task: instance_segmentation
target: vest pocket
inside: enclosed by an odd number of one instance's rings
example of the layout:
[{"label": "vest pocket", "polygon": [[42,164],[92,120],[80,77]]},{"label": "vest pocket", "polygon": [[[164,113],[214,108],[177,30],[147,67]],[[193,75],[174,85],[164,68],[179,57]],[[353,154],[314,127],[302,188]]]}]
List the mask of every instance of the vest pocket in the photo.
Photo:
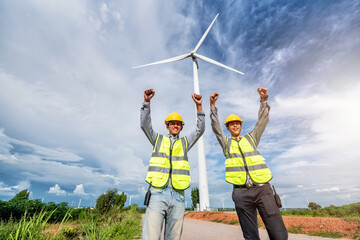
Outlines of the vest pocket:
[{"label": "vest pocket", "polygon": [[260,155],[255,155],[257,156],[253,156],[249,157],[251,162],[254,164],[266,163],[265,162],[265,158]]},{"label": "vest pocket", "polygon": [[189,169],[189,165],[188,161],[184,160],[179,160],[181,161],[172,161],[172,164],[173,168],[180,169]]},{"label": "vest pocket", "polygon": [[225,160],[225,165],[228,167],[239,166],[243,164],[240,164],[238,159],[234,158],[230,158]]},{"label": "vest pocket", "polygon": [[153,157],[150,159],[150,165],[159,165],[164,166],[165,164],[166,159],[165,158]]},{"label": "vest pocket", "polygon": [[190,182],[191,180],[190,175],[185,175],[177,174],[175,175],[176,174],[172,175],[172,182],[173,186],[177,189],[181,189],[182,190],[186,189],[190,186]]},{"label": "vest pocket", "polygon": [[163,178],[164,174],[164,172],[151,172],[151,178]]}]

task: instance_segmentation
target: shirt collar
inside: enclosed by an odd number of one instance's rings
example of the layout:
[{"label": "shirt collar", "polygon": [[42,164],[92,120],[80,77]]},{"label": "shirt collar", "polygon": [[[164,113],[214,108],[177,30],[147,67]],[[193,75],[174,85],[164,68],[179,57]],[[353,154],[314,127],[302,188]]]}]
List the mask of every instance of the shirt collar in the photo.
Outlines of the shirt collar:
[{"label": "shirt collar", "polygon": [[178,140],[179,138],[179,134],[174,137],[173,135],[169,134],[168,133],[168,137],[171,139]]}]

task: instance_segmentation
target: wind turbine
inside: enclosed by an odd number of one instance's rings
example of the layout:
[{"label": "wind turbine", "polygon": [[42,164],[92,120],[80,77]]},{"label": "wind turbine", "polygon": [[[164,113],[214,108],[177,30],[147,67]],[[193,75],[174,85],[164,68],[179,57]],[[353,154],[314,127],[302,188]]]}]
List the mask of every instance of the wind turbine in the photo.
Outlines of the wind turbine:
[{"label": "wind turbine", "polygon": [[[217,14],[210,25],[205,32],[196,46],[191,52],[175,57],[143,65],[132,68],[138,68],[153,65],[172,62],[182,60],[191,57],[193,62],[194,93],[200,94],[199,84],[198,77],[198,70],[199,66],[197,60],[200,59],[227,69],[243,75],[244,73],[232,68],[225,65],[207,57],[201,55],[197,53],[197,52],[207,35],[219,14]],[[198,159],[199,179],[200,211],[210,210],[208,187],[206,168],[205,154],[203,136],[197,141],[198,153]]]},{"label": "wind turbine", "polygon": [[129,205],[127,206],[131,206],[132,204],[131,205],[132,199],[132,198],[136,196],[137,195],[129,195],[130,199],[129,197]]}]

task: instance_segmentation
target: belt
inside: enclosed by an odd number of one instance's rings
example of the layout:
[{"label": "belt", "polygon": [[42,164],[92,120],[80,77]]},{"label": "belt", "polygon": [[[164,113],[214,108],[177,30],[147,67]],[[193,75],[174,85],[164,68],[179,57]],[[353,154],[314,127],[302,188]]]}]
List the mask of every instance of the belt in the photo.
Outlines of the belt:
[{"label": "belt", "polygon": [[254,183],[250,186],[246,185],[233,185],[234,188],[249,188],[258,187],[270,184],[268,183]]}]

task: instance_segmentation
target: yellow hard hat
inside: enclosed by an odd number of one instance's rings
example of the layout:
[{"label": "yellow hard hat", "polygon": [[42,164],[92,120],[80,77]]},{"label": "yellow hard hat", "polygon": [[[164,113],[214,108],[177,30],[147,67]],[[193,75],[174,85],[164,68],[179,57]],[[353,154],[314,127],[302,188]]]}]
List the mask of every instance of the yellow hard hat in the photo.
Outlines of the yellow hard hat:
[{"label": "yellow hard hat", "polygon": [[165,122],[166,126],[168,123],[168,122],[173,121],[178,121],[182,122],[183,125],[184,123],[182,117],[176,112],[174,112],[170,114],[166,117]]},{"label": "yellow hard hat", "polygon": [[229,115],[226,119],[226,120],[224,124],[227,125],[227,123],[235,121],[239,121],[242,126],[242,124],[243,120],[238,116],[234,114]]}]

